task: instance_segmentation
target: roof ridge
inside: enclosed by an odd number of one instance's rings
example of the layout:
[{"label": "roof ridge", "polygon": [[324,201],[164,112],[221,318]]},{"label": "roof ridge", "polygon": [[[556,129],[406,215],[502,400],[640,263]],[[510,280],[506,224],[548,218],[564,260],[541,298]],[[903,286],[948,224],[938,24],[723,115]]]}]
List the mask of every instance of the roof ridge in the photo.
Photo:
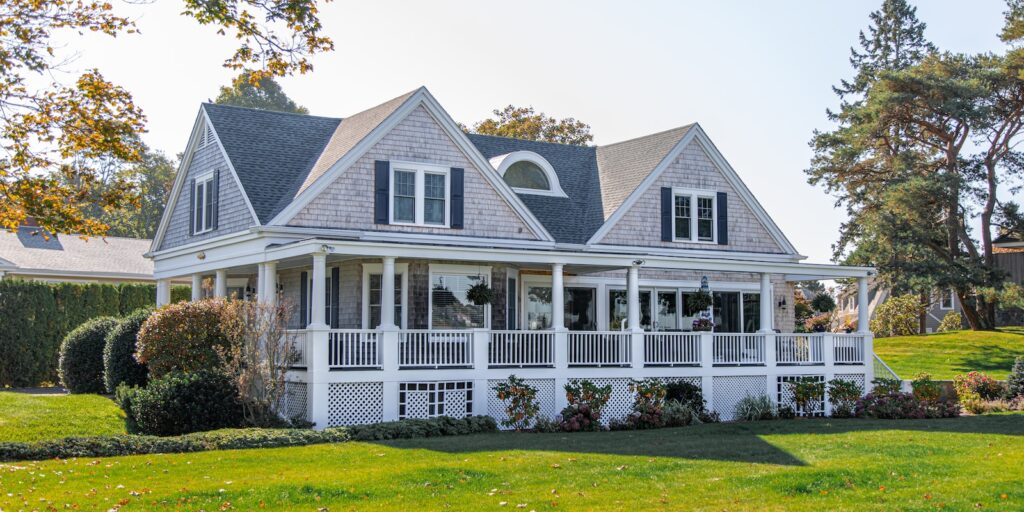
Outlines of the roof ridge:
[{"label": "roof ridge", "polygon": [[603,145],[598,145],[597,148],[604,148],[636,141],[638,140],[656,136],[679,130],[691,128],[699,123],[694,122],[688,124],[679,126],[656,132],[624,140]]},{"label": "roof ridge", "polygon": [[341,117],[335,117],[291,112],[287,112],[249,107],[225,104],[220,104],[212,102],[202,102],[202,105],[207,106],[207,105],[220,108],[221,107],[269,114],[291,116],[296,116],[309,119],[309,118],[313,118],[339,121],[345,119]]},{"label": "roof ridge", "polygon": [[[117,236],[112,236],[94,235],[92,236],[86,236],[86,241],[91,238],[110,239],[123,240],[138,241],[151,242],[151,239]],[[55,237],[63,236],[66,237],[73,237],[79,239],[83,236],[79,233],[59,233],[55,235],[50,233],[50,236]],[[46,231],[42,226],[18,226],[18,229],[33,229],[41,231]]]},{"label": "roof ridge", "polygon": [[468,135],[494,138],[499,139],[541,144],[564,147],[581,148],[588,148],[593,149],[599,146],[591,145],[584,145],[570,144],[546,141],[535,140],[513,137],[467,132]]}]

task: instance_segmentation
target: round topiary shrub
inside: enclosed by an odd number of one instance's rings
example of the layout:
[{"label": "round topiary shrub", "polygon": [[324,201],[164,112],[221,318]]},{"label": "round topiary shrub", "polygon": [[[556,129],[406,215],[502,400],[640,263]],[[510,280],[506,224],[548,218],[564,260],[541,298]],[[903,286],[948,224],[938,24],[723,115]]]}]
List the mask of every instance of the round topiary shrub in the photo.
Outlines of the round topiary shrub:
[{"label": "round topiary shrub", "polygon": [[230,378],[219,372],[201,371],[193,373],[172,372],[152,381],[144,388],[121,385],[117,390],[117,401],[126,412],[128,429],[136,433],[165,436],[240,426],[244,424],[242,406],[236,389]]},{"label": "round topiary shrub", "polygon": [[146,365],[139,363],[135,358],[137,336],[142,325],[153,311],[148,308],[142,308],[131,313],[121,321],[107,336],[103,353],[104,380],[107,393],[114,393],[118,386],[122,383],[132,386],[143,386],[147,383],[148,371]]},{"label": "round topiary shrub", "polygon": [[101,393],[105,392],[104,377],[104,360],[103,356],[106,338],[110,331],[118,325],[118,319],[111,317],[99,317],[87,321],[69,333],[64,339],[60,347],[58,369],[62,385],[71,393]]},{"label": "round topiary shrub", "polygon": [[229,343],[222,327],[222,319],[228,302],[223,299],[209,299],[200,301],[176,303],[158,309],[144,322],[138,334],[136,348],[136,360],[148,366],[150,378],[158,378],[175,371],[190,372],[219,369],[222,362],[217,352],[217,347],[227,347]]}]

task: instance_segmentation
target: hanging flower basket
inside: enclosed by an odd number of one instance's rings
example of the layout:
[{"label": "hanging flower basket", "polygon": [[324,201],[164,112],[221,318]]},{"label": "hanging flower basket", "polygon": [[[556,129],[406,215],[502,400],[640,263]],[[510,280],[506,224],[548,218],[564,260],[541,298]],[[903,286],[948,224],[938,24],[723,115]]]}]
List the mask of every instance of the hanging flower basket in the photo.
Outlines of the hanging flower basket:
[{"label": "hanging flower basket", "polygon": [[692,326],[692,330],[696,332],[705,332],[712,331],[713,325],[711,320],[707,318],[698,318],[693,321]]},{"label": "hanging flower basket", "polygon": [[686,296],[686,306],[692,311],[705,311],[713,305],[713,298],[710,293],[702,290],[697,290],[697,291]]},{"label": "hanging flower basket", "polygon": [[470,287],[467,291],[467,299],[475,305],[480,306],[492,303],[494,296],[494,291],[486,282],[480,282]]}]

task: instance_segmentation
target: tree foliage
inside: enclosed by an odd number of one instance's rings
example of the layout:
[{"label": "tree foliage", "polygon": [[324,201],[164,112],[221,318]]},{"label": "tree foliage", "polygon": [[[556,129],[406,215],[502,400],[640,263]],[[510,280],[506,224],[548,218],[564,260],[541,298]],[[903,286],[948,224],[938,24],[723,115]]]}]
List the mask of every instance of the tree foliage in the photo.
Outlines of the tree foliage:
[{"label": "tree foliage", "polygon": [[589,125],[572,117],[560,119],[548,116],[542,112],[536,112],[533,107],[518,107],[509,105],[501,110],[493,110],[493,117],[478,122],[472,126],[472,133],[538,141],[584,146],[593,141]]},{"label": "tree foliage", "polygon": [[994,327],[994,303],[972,292],[979,287],[1001,287],[1002,275],[993,263],[991,233],[1008,211],[1016,211],[1016,204],[998,204],[999,186],[1015,188],[1020,176],[1020,156],[1013,150],[1024,125],[1024,81],[1012,55],[967,55],[939,52],[923,38],[925,25],[916,19],[915,10],[903,0],[885,0],[882,9],[873,13],[869,36],[861,35],[861,51],[853,51],[854,79],[834,88],[841,100],[840,111],[828,113],[837,126],[833,131],[815,132],[811,145],[815,153],[808,171],[810,183],[822,185],[845,206],[849,218],[841,227],[834,258],[878,267],[880,281],[896,293],[925,293],[939,286],[955,289],[969,324],[977,330]]},{"label": "tree foliage", "polygon": [[[65,83],[61,78],[69,56],[62,54],[52,40],[55,32],[101,33],[112,37],[137,33],[132,21],[116,13],[111,3],[99,1],[47,0],[10,0],[0,4],[0,147],[0,228],[13,230],[30,215],[51,234],[105,235],[110,228],[103,217],[95,218],[86,211],[91,205],[107,213],[141,207],[138,190],[130,174],[117,174],[112,181],[102,181],[102,167],[113,162],[132,164],[144,161],[145,149],[141,141],[146,119],[129,91],[105,79],[97,68],[84,71]],[[237,50],[224,63],[227,68],[250,71],[255,84],[265,77],[309,72],[312,68],[309,55],[334,49],[330,39],[322,36],[316,0],[269,3],[256,0],[185,0],[183,14],[197,20],[200,24],[217,26],[220,34],[236,38]]]},{"label": "tree foliage", "polygon": [[876,308],[874,317],[871,321],[870,329],[878,337],[903,336],[918,334],[918,321],[920,316],[925,310],[925,305],[921,303],[918,296],[913,293],[891,297]]},{"label": "tree foliage", "polygon": [[252,72],[243,72],[233,79],[230,86],[222,86],[214,103],[257,109],[300,114],[308,114],[308,109],[296,103],[286,95],[281,87],[273,77],[265,76],[255,81]]}]

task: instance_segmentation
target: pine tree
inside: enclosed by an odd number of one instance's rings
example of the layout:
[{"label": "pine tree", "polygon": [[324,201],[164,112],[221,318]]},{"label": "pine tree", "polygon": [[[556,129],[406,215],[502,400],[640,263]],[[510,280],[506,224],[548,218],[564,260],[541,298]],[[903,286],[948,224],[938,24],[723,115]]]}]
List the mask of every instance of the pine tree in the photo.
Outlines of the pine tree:
[{"label": "pine tree", "polygon": [[1007,382],[1008,386],[1008,396],[1012,399],[1016,397],[1024,397],[1024,356],[1017,356]]},{"label": "pine tree", "polygon": [[259,77],[248,72],[244,72],[233,79],[230,86],[221,87],[215,103],[265,110],[302,114],[308,114],[308,109],[296,103],[286,95],[280,85],[272,77],[266,76]]}]

